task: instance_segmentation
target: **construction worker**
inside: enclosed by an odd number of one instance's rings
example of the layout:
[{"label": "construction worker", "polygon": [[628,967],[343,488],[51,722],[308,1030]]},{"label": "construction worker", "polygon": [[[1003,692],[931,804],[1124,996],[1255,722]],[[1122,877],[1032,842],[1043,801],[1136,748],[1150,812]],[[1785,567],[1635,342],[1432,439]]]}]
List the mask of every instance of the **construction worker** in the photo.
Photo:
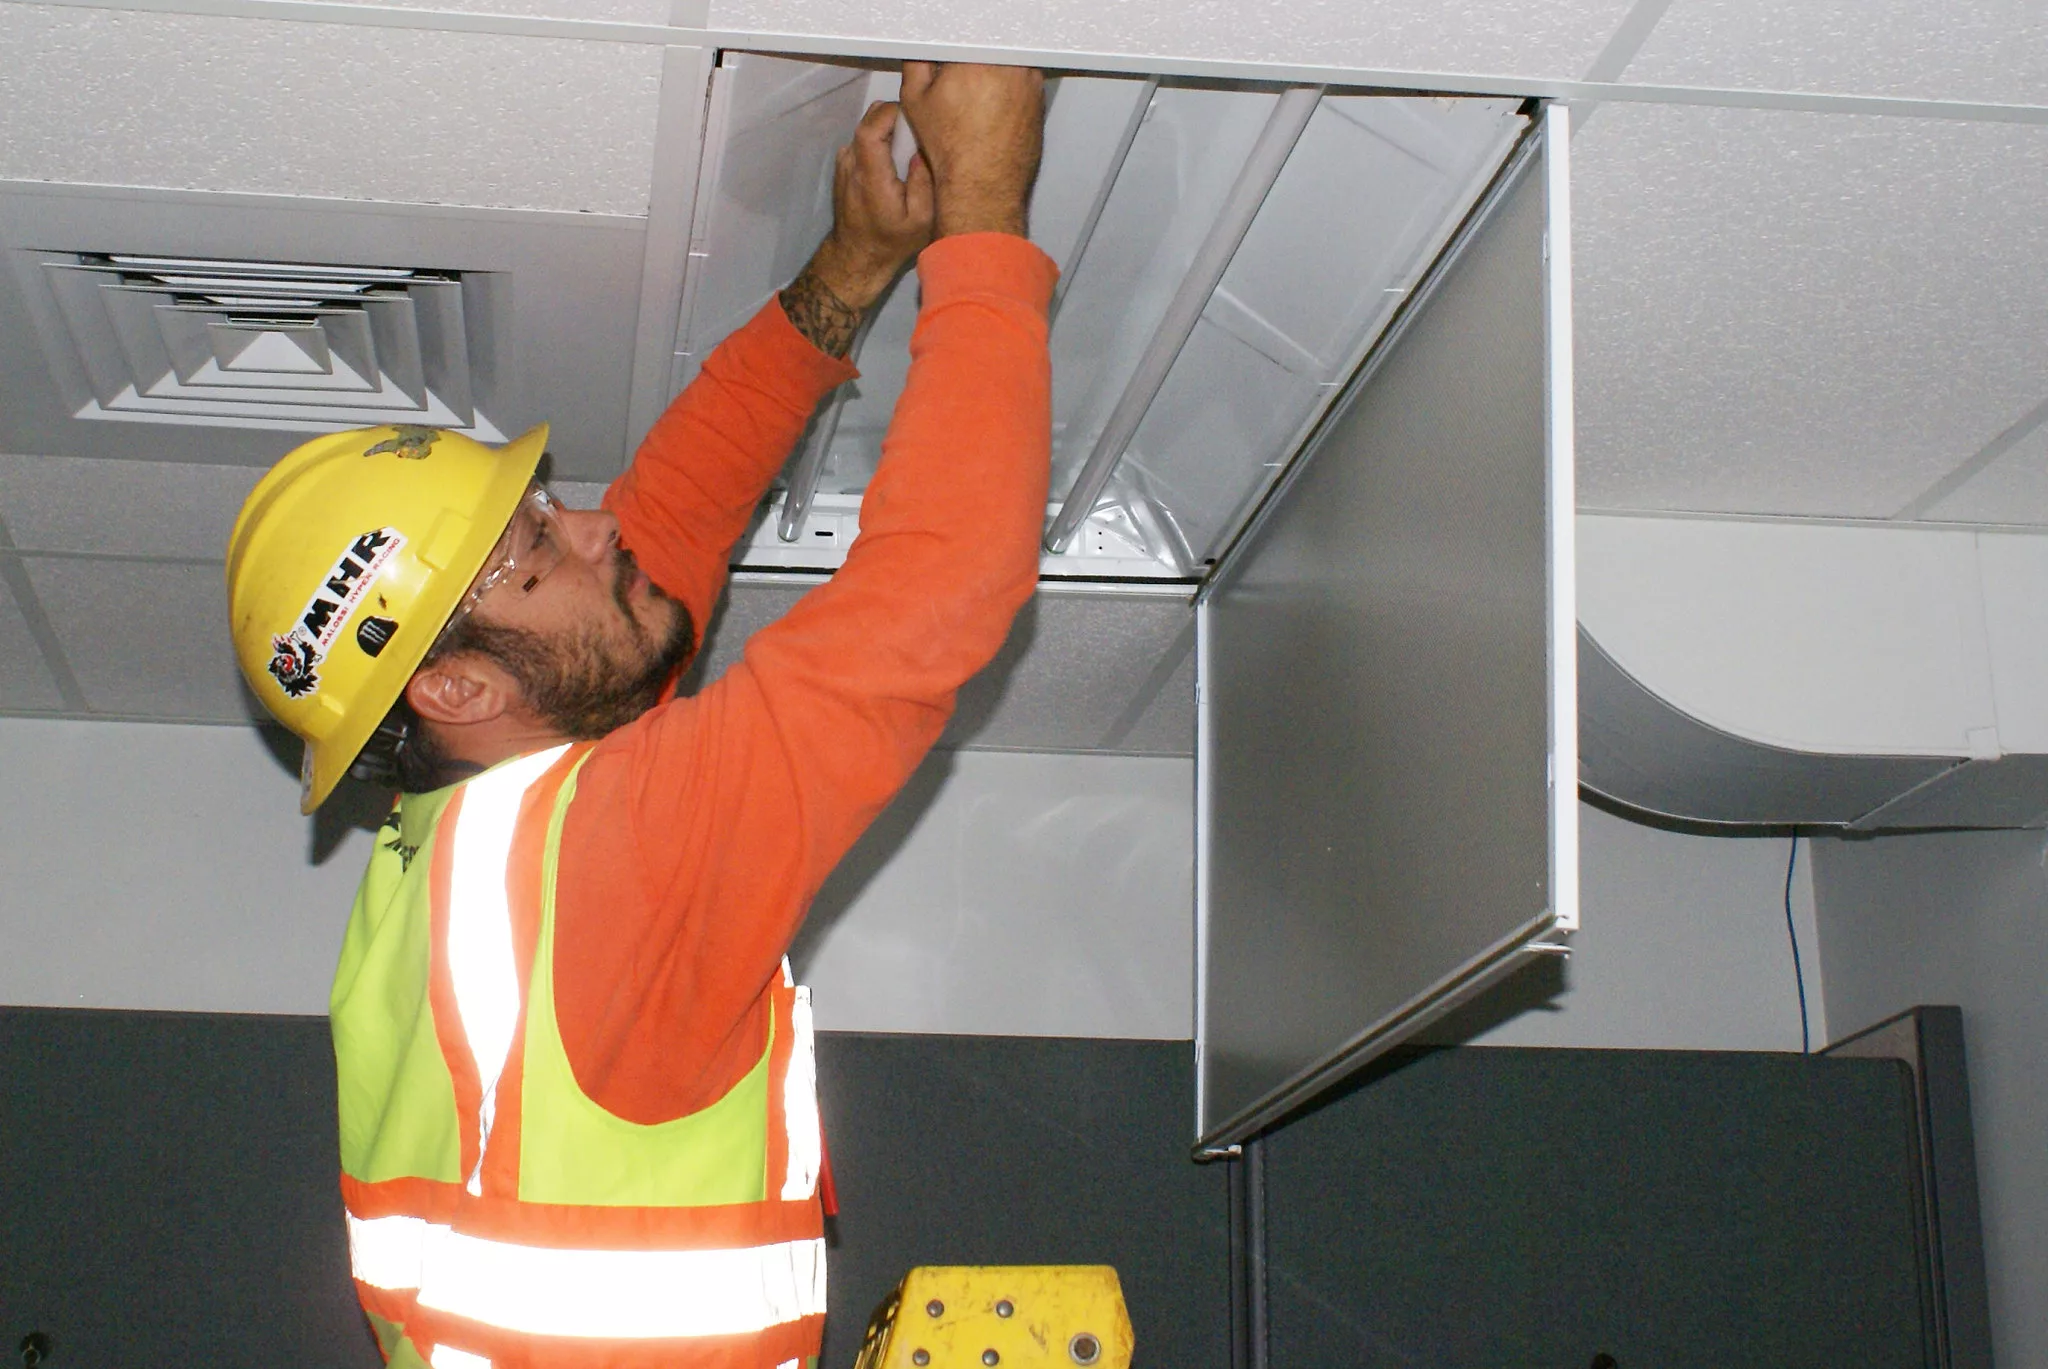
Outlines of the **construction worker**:
[{"label": "construction worker", "polygon": [[[833,228],[800,276],[724,342],[656,426],[598,513],[564,510],[532,481],[545,429],[495,449],[431,428],[384,428],[315,438],[284,458],[251,493],[232,534],[227,570],[237,657],[257,697],[305,742],[303,809],[312,811],[351,767],[386,767],[404,793],[380,833],[350,921],[332,996],[345,1202],[356,1286],[387,1359],[402,1366],[796,1366],[819,1353],[825,1305],[818,1120],[808,999],[783,958],[816,889],[940,736],[959,686],[991,659],[1034,586],[1049,467],[1050,385],[1045,316],[1056,268],[1021,235],[1041,142],[1042,76],[1027,69],[907,63],[901,103],[922,151],[900,180],[889,156],[897,105],[872,107],[837,162]],[[913,256],[923,292],[910,369],[844,568],[749,642],[742,661],[693,698],[672,692],[720,592],[729,553],[822,396],[856,374],[844,358],[861,318]]]}]

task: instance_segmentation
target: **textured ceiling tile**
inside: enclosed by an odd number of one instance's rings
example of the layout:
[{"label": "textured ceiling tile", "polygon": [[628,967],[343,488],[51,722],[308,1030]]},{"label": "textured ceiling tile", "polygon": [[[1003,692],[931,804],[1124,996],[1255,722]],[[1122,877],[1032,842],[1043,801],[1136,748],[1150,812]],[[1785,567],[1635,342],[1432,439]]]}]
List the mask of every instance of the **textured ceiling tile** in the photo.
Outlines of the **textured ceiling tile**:
[{"label": "textured ceiling tile", "polygon": [[7,4],[0,15],[0,177],[41,180],[639,215],[647,212],[662,51],[655,45]]},{"label": "textured ceiling tile", "polygon": [[63,700],[50,674],[41,651],[11,594],[4,579],[0,579],[0,712],[57,710],[63,707]]},{"label": "textured ceiling tile", "polygon": [[694,693],[720,677],[731,664],[740,659],[747,641],[756,631],[785,614],[809,587],[755,582],[731,583],[706,633],[704,650],[681,683],[682,693]]},{"label": "textured ceiling tile", "polygon": [[2020,0],[1812,0],[1677,0],[1622,75],[1626,81],[1995,102],[2048,103],[2048,9]]},{"label": "textured ceiling tile", "polygon": [[223,559],[230,530],[241,502],[264,472],[245,467],[80,458],[0,455],[0,511],[20,548],[32,550]]},{"label": "textured ceiling tile", "polygon": [[1160,57],[1579,78],[1630,7],[1628,0],[1442,0],[1425,6],[1394,0],[1076,0],[880,0],[854,7],[835,0],[712,0],[712,27],[766,33],[800,33],[1091,53],[1148,54]]},{"label": "textured ceiling tile", "polygon": [[133,716],[226,722],[248,721],[252,716],[229,643],[224,587],[218,566],[25,557],[32,584],[92,710]]},{"label": "textured ceiling tile", "polygon": [[943,737],[943,745],[1063,750],[1097,750],[1142,692],[1161,656],[1173,649],[1193,610],[1180,598],[1041,592],[1026,606],[994,663],[961,690],[956,714]]},{"label": "textured ceiling tile", "polygon": [[344,3],[428,10],[662,25],[670,23],[672,0],[339,0]]},{"label": "textured ceiling tile", "polygon": [[1574,143],[1579,494],[1584,508],[1890,517],[2037,403],[2048,366],[2048,129],[2013,125],[1608,103]]},{"label": "textured ceiling tile", "polygon": [[[1041,592],[1027,605],[996,661],[961,690],[955,717],[941,742],[942,746],[1186,753],[1187,746],[1174,738],[1192,727],[1192,687],[1174,667],[1149,707],[1138,703],[1162,657],[1185,648],[1179,639],[1192,613],[1186,601],[1171,597]],[[704,657],[683,684],[690,693],[719,676],[740,655],[748,636],[787,612],[804,591],[800,588],[744,582],[733,585],[721,616],[713,623]],[[1121,723],[1124,735],[1108,748],[1101,745]],[[1123,716],[1136,703],[1142,710],[1134,721]],[[1186,708],[1178,710],[1179,691],[1187,694]]]},{"label": "textured ceiling tile", "polygon": [[1928,519],[1979,523],[2048,525],[2048,423],[2023,438],[1943,500],[1925,511]]},{"label": "textured ceiling tile", "polygon": [[548,480],[548,487],[563,504],[573,509],[592,510],[600,506],[604,492],[608,486],[600,482]]},{"label": "textured ceiling tile", "polygon": [[1188,649],[1180,654],[1151,701],[1137,717],[1112,750],[1158,755],[1194,756],[1196,736],[1194,652]]}]

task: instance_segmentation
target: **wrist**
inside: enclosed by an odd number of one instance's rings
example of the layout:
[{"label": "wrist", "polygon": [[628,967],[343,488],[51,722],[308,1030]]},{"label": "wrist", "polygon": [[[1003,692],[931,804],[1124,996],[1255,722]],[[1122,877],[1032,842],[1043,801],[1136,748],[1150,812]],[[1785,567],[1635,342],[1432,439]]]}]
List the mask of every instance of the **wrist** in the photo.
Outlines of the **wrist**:
[{"label": "wrist", "polygon": [[977,232],[1000,232],[1020,236],[1027,236],[1026,195],[1014,188],[968,185],[945,186],[937,193],[936,236],[951,236]]},{"label": "wrist", "polygon": [[967,211],[954,215],[941,215],[937,223],[936,237],[945,237],[984,232],[1004,233],[1020,237],[1027,237],[1027,227],[1024,214],[1020,211]]},{"label": "wrist", "polygon": [[864,311],[872,306],[887,289],[901,268],[903,262],[878,257],[848,245],[834,236],[828,236],[818,249],[806,269],[840,301],[854,309]]}]

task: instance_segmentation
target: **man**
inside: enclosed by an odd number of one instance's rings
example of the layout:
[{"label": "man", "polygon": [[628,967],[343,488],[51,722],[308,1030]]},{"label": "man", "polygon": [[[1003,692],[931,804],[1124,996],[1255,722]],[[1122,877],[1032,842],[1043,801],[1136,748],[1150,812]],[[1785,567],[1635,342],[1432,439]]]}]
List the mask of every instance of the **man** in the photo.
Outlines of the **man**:
[{"label": "man", "polygon": [[[238,655],[253,690],[306,741],[304,808],[316,807],[365,749],[393,765],[406,792],[384,827],[358,897],[332,995],[345,1197],[358,1293],[394,1366],[782,1366],[817,1355],[824,1318],[821,1165],[807,993],[790,982],[784,954],[819,883],[938,738],[958,687],[991,658],[1034,585],[1049,462],[1050,410],[1044,315],[1056,270],[1021,234],[1040,144],[1042,77],[1021,69],[909,63],[901,103],[923,150],[904,180],[890,164],[895,105],[871,108],[837,163],[834,228],[800,277],[712,354],[594,513],[564,511],[530,483],[544,429],[496,450],[427,428],[342,433],[304,444],[252,491],[232,536],[227,572]],[[748,644],[743,661],[694,698],[671,695],[720,589],[728,553],[820,398],[855,373],[843,359],[861,317],[914,254],[923,294],[910,374],[844,568]]]}]

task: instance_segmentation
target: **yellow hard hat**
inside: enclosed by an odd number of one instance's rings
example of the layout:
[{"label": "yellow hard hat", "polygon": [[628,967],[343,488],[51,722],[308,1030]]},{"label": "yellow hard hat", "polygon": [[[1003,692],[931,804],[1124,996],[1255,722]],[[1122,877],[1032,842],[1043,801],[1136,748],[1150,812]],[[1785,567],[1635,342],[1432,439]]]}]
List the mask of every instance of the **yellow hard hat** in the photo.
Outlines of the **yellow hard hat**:
[{"label": "yellow hard hat", "polygon": [[540,425],[499,449],[450,431],[403,425],[339,432],[303,443],[272,468],[247,497],[231,534],[226,565],[231,633],[242,675],[269,712],[304,741],[301,811],[310,815],[332,791],[391,708],[463,597],[519,505],[546,446],[548,427]]}]

